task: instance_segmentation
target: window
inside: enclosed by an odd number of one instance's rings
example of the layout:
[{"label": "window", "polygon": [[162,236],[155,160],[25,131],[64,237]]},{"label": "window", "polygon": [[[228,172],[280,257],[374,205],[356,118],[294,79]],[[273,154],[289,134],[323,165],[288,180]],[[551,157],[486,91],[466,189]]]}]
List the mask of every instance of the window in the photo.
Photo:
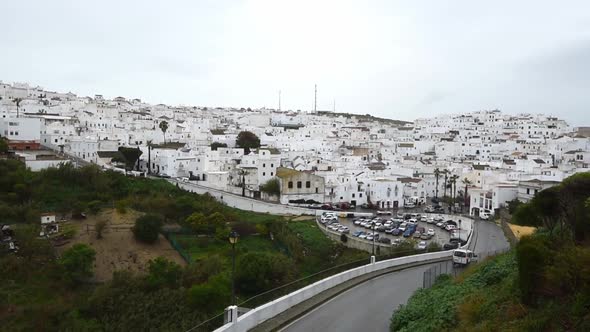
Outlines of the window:
[{"label": "window", "polygon": [[306,181],[306,188],[311,188],[311,182],[310,181]]},{"label": "window", "polygon": [[274,166],[275,165],[271,163],[270,167],[273,168]]},{"label": "window", "polygon": [[363,194],[361,193],[359,193],[359,198],[362,198],[363,196]]},{"label": "window", "polygon": [[293,183],[294,182],[290,181],[288,183],[288,188],[291,189],[293,188]]},{"label": "window", "polygon": [[528,195],[529,193],[530,195],[530,190],[528,187],[526,191]]},{"label": "window", "polygon": [[352,193],[352,198],[355,198],[355,193]]},{"label": "window", "polygon": [[298,189],[302,188],[302,182],[301,181],[297,181],[297,187]]},{"label": "window", "polygon": [[274,175],[272,171],[270,174],[270,176],[273,176]]},{"label": "window", "polygon": [[266,172],[263,172],[263,176],[266,176]]},{"label": "window", "polygon": [[318,192],[318,188],[316,186],[315,191],[316,195]]},{"label": "window", "polygon": [[263,162],[263,168],[267,167],[266,166],[265,162],[264,164]]}]

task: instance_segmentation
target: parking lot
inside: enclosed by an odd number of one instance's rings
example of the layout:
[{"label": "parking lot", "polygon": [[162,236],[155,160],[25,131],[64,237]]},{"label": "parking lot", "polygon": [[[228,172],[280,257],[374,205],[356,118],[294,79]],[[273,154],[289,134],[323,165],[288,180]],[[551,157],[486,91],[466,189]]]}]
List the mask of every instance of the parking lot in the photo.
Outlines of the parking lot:
[{"label": "parking lot", "polygon": [[[425,241],[427,245],[433,241],[442,246],[450,241],[451,237],[451,232],[446,230],[442,227],[436,226],[437,222],[432,220],[437,219],[445,222],[449,220],[454,221],[459,229],[455,231],[454,237],[459,237],[463,240],[467,240],[470,231],[472,227],[472,220],[463,216],[443,214],[408,211],[389,215],[373,215],[373,217],[357,218],[338,218],[338,223],[348,228],[348,236],[353,237],[360,232],[367,234],[372,234],[370,222],[372,220],[383,224],[388,221],[393,221],[389,228],[394,229],[398,223],[406,222],[406,226],[410,226],[409,219],[416,220],[416,228],[420,230],[421,226],[426,232],[430,229],[434,230],[434,235],[429,239],[414,238],[414,234],[406,238],[401,235],[396,235],[388,234],[383,230],[381,231],[375,230],[375,233],[379,234],[379,238],[389,238],[392,244],[395,241],[402,241],[408,239],[413,239],[418,242]],[[359,220],[369,221],[369,225],[365,226],[355,224]],[[329,227],[330,225],[326,223],[323,227]],[[332,231],[338,231],[333,228]],[[422,221],[425,219],[430,221]]]}]

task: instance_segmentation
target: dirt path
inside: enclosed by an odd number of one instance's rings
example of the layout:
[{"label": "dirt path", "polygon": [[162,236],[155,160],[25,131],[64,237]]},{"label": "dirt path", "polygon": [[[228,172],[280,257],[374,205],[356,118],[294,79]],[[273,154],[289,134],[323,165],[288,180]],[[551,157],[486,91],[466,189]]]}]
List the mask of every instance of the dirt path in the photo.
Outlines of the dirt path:
[{"label": "dirt path", "polygon": [[[57,250],[62,251],[77,243],[83,243],[88,244],[96,251],[95,272],[96,281],[105,281],[112,278],[112,273],[117,270],[126,270],[138,273],[146,273],[148,260],[161,256],[184,266],[185,262],[177,251],[173,249],[168,241],[161,234],[157,242],[150,245],[141,243],[135,240],[131,229],[136,218],[142,214],[131,210],[124,214],[120,214],[113,209],[107,209],[95,216],[90,216],[84,221],[70,221],[77,227],[77,235],[68,243]],[[97,239],[94,226],[99,219],[107,222],[102,239]]]}]

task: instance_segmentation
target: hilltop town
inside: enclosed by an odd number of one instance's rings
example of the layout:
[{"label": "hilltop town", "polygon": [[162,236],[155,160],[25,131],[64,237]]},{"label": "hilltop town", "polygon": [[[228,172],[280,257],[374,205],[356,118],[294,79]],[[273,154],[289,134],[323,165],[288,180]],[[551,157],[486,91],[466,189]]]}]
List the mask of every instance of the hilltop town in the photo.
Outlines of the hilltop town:
[{"label": "hilltop town", "polygon": [[[24,83],[0,83],[0,135],[8,139],[10,149],[34,171],[64,163],[89,163],[139,176],[146,174],[194,182],[202,186],[259,199],[294,205],[339,208],[358,206],[386,209],[430,203],[433,197],[450,196],[457,209],[469,206],[470,215],[489,216],[512,200],[528,201],[539,191],[557,184],[570,175],[587,170],[590,163],[590,141],[587,128],[574,128],[558,117],[535,114],[510,115],[497,110],[475,111],[471,113],[440,115],[408,122],[383,119],[365,113],[361,115],[324,112],[289,111],[273,109],[225,108],[155,105],[123,97],[108,99],[100,95],[91,97],[51,91]],[[140,149],[139,158],[127,166],[120,148]],[[250,132],[254,146],[241,147],[236,142],[242,132]]]}]

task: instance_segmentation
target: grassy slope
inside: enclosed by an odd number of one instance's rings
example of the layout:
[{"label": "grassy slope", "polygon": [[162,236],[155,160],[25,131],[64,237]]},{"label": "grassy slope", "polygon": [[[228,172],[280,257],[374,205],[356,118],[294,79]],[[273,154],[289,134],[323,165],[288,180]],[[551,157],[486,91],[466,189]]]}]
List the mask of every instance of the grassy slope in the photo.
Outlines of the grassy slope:
[{"label": "grassy slope", "polygon": [[563,318],[570,316],[570,307],[559,300],[549,299],[542,302],[534,308],[523,305],[520,300],[517,278],[518,270],[514,250],[475,266],[473,266],[455,279],[447,276],[441,277],[431,289],[420,289],[413,295],[405,306],[401,306],[393,315],[390,327],[391,331],[529,331],[558,331],[563,329]]}]

